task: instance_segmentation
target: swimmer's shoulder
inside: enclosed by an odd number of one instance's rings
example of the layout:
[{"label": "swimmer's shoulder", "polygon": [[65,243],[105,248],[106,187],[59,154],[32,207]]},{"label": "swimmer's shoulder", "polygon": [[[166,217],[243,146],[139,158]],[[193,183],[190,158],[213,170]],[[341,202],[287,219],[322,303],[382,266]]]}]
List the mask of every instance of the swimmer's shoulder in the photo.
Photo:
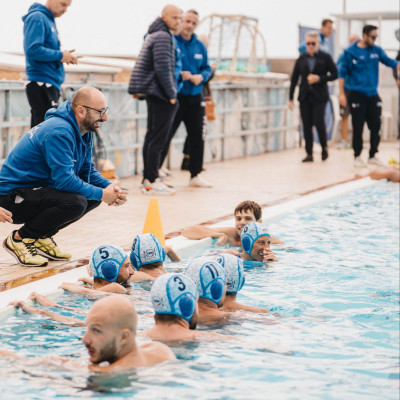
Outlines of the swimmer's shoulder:
[{"label": "swimmer's shoulder", "polygon": [[146,280],[147,281],[153,281],[154,279],[152,276],[144,272],[140,271],[137,271],[131,276],[130,281],[130,282],[134,282]]},{"label": "swimmer's shoulder", "polygon": [[175,356],[171,349],[166,345],[160,342],[156,341],[152,341],[141,345],[141,350],[145,356],[147,360],[148,364],[153,364],[164,361],[171,360],[176,360]]}]

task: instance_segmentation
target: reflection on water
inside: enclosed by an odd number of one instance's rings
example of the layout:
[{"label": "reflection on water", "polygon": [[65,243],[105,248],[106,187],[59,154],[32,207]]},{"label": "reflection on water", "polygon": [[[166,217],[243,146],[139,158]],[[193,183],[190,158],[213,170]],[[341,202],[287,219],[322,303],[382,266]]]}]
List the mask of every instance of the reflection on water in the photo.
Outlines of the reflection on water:
[{"label": "reflection on water", "polygon": [[[320,399],[398,399],[399,379],[399,246],[398,242],[399,200],[398,184],[380,183],[373,186],[307,209],[300,210],[267,222],[271,233],[285,241],[285,246],[272,246],[280,261],[269,268],[256,268],[246,271],[246,284],[238,296],[238,301],[271,309],[280,314],[279,318],[269,315],[248,315],[242,312],[232,316],[229,325],[214,326],[212,331],[236,337],[233,341],[185,343],[170,343],[179,360],[147,368],[141,368],[122,373],[105,375],[64,369],[56,365],[43,364],[32,358],[28,361],[0,359],[0,391],[7,394],[6,399],[53,399],[57,397],[80,398],[140,399],[217,398],[236,399],[295,398]],[[29,316],[19,311],[1,321],[0,335],[1,347],[29,357],[50,354],[72,357],[83,362],[87,360],[86,350],[81,343],[83,328],[61,326],[40,316]],[[140,315],[139,330],[147,329],[154,323],[148,293],[151,285],[134,283],[131,292]],[[64,293],[57,301],[88,310],[94,300]],[[180,263],[167,263],[167,269],[182,271],[188,265],[186,260]],[[83,319],[82,315],[70,312],[63,313]],[[148,340],[144,337],[137,337],[140,344]],[[214,254],[219,250],[214,247],[207,254]],[[199,330],[209,329],[200,325]]]}]

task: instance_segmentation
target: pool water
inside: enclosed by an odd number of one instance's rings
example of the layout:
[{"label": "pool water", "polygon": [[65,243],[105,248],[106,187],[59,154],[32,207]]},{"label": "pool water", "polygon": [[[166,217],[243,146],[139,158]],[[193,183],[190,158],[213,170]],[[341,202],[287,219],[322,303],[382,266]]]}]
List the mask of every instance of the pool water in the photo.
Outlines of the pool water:
[{"label": "pool water", "polygon": [[[105,398],[110,399],[325,399],[399,399],[399,185],[382,182],[308,208],[291,212],[283,217],[267,221],[271,233],[285,241],[285,245],[272,247],[280,261],[270,264],[269,268],[256,268],[246,271],[246,284],[238,296],[239,302],[268,307],[282,317],[236,313],[227,325],[214,327],[216,332],[233,335],[238,339],[231,341],[190,343],[172,347],[179,361],[117,374],[102,375],[63,369],[59,366],[44,364],[33,358],[27,361],[0,359],[1,399]],[[87,353],[80,341],[84,328],[62,326],[43,317],[27,315],[19,310],[1,321],[0,347],[27,356],[52,354],[87,359]],[[153,325],[152,311],[148,295],[148,287],[135,284],[131,294],[142,301],[137,307],[139,314],[139,329],[146,329]],[[89,309],[93,300],[65,293],[58,298],[58,302]],[[187,262],[166,265],[171,269],[183,269]],[[79,314],[64,313],[82,318]]]}]

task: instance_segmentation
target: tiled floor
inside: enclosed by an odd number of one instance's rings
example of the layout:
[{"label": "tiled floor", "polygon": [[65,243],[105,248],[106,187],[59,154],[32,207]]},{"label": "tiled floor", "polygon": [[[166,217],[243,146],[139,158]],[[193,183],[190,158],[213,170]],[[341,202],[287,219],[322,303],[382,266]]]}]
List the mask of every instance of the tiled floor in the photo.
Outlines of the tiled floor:
[{"label": "tiled floor", "polygon": [[[329,159],[324,163],[320,161],[320,154],[315,151],[314,157],[316,161],[312,163],[300,163],[304,153],[304,149],[295,149],[215,163],[207,164],[204,174],[207,179],[215,184],[213,189],[199,189],[188,187],[189,173],[177,170],[172,172],[176,175],[168,182],[176,187],[177,193],[173,196],[167,197],[159,196],[158,200],[165,233],[175,232],[190,225],[216,219],[225,216],[231,216],[234,208],[240,201],[250,199],[266,205],[292,198],[323,187],[354,179],[358,175],[366,175],[369,170],[354,170],[353,164],[352,150],[338,150],[331,148]],[[123,179],[120,185],[129,189],[129,202],[121,207],[109,207],[104,204],[80,220],[59,233],[56,237],[58,244],[64,249],[73,253],[73,262],[66,264],[62,262],[51,262],[48,267],[42,268],[22,267],[15,263],[13,257],[0,247],[0,290],[18,284],[14,280],[28,281],[39,271],[44,276],[56,268],[70,268],[85,262],[95,247],[105,243],[116,244],[128,249],[134,236],[142,231],[150,197],[141,194],[139,188],[141,177],[136,176],[131,178]],[[390,158],[399,159],[399,149],[397,143],[381,143],[379,157],[385,162]],[[8,224],[0,224],[0,239],[5,238],[15,227]]]}]

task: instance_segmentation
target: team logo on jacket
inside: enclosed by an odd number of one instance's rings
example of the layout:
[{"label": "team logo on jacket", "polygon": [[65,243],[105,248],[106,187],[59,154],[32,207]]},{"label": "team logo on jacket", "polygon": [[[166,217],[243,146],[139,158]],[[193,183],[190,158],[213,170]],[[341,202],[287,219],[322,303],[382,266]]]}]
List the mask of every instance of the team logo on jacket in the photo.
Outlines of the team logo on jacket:
[{"label": "team logo on jacket", "polygon": [[203,59],[203,55],[199,53],[195,53],[197,54],[194,54],[194,59]]},{"label": "team logo on jacket", "polygon": [[28,131],[28,132],[30,136],[31,139],[33,136],[39,128],[39,126],[36,126],[34,127]]}]

